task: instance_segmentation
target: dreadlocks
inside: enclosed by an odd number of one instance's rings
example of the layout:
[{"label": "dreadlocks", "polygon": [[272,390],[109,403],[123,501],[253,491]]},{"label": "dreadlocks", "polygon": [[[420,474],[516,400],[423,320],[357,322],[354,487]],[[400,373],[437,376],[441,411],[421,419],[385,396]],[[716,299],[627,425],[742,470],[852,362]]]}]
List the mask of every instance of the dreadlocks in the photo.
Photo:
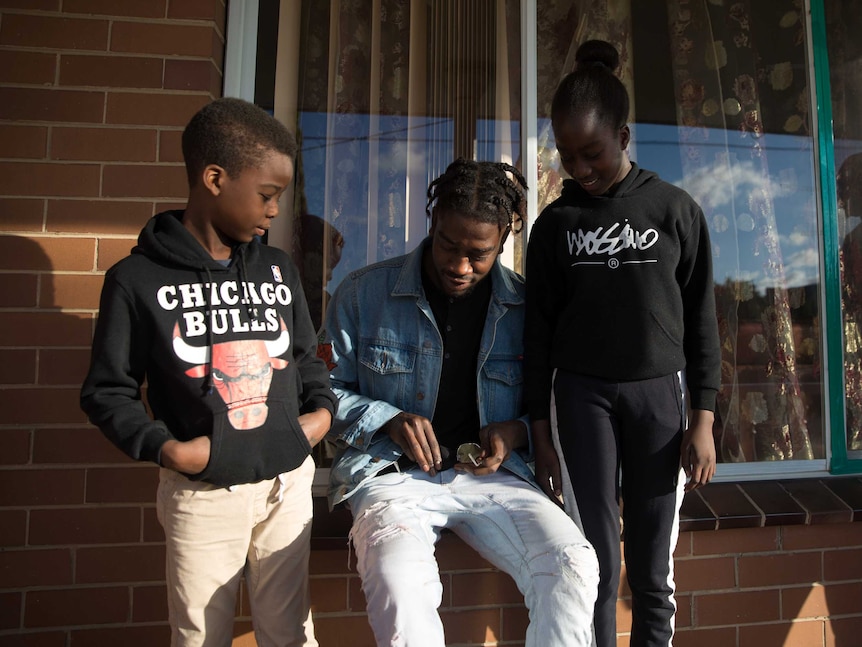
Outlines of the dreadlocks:
[{"label": "dreadlocks", "polygon": [[523,216],[526,210],[525,192],[527,187],[524,177],[516,168],[506,163],[468,160],[460,158],[450,164],[444,173],[428,186],[426,211],[429,216],[435,211],[449,211],[467,215],[480,221],[496,224],[500,228],[510,227],[514,233],[520,232],[523,226]]}]

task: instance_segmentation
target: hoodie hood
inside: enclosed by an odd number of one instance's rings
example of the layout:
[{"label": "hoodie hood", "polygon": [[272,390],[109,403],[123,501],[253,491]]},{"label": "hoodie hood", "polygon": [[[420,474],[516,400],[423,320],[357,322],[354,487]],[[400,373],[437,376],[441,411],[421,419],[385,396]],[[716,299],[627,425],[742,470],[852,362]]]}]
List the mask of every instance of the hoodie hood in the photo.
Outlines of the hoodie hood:
[{"label": "hoodie hood", "polygon": [[564,179],[561,196],[568,201],[589,199],[594,200],[600,200],[623,197],[641,189],[646,188],[650,185],[660,181],[659,177],[655,172],[644,169],[632,161],[629,173],[607,193],[599,196],[595,196],[585,191],[575,179]]}]

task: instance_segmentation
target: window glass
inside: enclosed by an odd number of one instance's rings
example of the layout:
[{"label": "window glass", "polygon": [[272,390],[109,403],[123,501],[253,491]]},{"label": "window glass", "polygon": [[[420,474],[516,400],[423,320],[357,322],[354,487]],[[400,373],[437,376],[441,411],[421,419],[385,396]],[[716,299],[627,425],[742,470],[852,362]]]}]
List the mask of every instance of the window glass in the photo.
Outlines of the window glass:
[{"label": "window glass", "polygon": [[838,211],[837,233],[841,273],[847,448],[851,452],[862,453],[862,329],[862,228],[860,224],[862,220],[862,43],[857,36],[862,25],[862,5],[854,0],[842,0],[825,3],[828,57],[830,63],[834,146],[835,150],[836,188]]},{"label": "window glass", "polygon": [[722,382],[716,410],[715,439],[720,463],[823,459],[825,454],[820,318],[820,241],[812,128],[806,16],[801,2],[790,0],[691,3],[680,0],[597,1],[538,0],[539,141],[540,209],[558,195],[564,173],[559,165],[549,121],[550,100],[557,82],[571,69],[577,44],[593,37],[612,41],[621,53],[620,76],[631,94],[632,160],[691,193],[703,208],[710,228],[722,353]]}]

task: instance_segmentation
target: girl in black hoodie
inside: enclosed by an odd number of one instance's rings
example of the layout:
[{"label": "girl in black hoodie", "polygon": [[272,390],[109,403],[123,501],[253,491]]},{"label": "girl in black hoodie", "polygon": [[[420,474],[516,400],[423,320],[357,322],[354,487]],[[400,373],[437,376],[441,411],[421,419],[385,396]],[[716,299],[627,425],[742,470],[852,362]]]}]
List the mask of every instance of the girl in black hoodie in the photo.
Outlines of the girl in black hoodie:
[{"label": "girl in black hoodie", "polygon": [[627,90],[613,72],[620,61],[616,50],[604,41],[591,41],[578,48],[578,68],[560,83],[552,103],[552,124],[562,166],[572,178],[565,181],[561,197],[545,209],[532,228],[527,254],[526,381],[538,481],[551,497],[561,494],[560,464],[551,437],[551,395],[554,391],[559,439],[585,533],[599,555],[601,577],[594,622],[599,647],[616,646],[616,603],[620,569],[620,498],[624,523],[626,572],[632,595],[632,646],[670,645],[675,611],[672,557],[678,535],[678,514],[684,490],[707,484],[714,474],[716,458],[712,433],[715,402],[720,376],[720,357],[708,233],[702,210],[687,193],[630,161],[626,151],[630,139]]}]

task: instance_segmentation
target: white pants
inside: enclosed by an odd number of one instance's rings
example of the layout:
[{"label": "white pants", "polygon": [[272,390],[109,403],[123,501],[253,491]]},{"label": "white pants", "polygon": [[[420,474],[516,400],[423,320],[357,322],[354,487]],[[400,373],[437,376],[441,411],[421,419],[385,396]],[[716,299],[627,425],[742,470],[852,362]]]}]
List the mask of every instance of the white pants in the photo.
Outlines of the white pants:
[{"label": "white pants", "polygon": [[308,570],[312,509],[311,487],[315,466],[309,456],[299,468],[270,480],[224,488],[190,480],[175,471],[161,469],[156,512],[166,534],[166,573],[172,647],[223,647],[231,645],[240,579],[245,575],[258,647],[318,647],[313,633],[308,588]]},{"label": "white pants", "polygon": [[433,477],[415,469],[405,473],[393,473],[367,479],[349,499],[354,518],[351,536],[355,549],[369,618],[378,646],[440,647],[445,644],[443,627],[437,610],[441,603],[443,589],[433,549],[444,527],[452,530],[493,565],[511,576],[524,596],[530,619],[525,647],[574,647],[591,645],[591,623],[599,576],[596,554],[574,522],[545,495],[508,472],[501,471],[489,476],[475,476],[447,470]]}]

